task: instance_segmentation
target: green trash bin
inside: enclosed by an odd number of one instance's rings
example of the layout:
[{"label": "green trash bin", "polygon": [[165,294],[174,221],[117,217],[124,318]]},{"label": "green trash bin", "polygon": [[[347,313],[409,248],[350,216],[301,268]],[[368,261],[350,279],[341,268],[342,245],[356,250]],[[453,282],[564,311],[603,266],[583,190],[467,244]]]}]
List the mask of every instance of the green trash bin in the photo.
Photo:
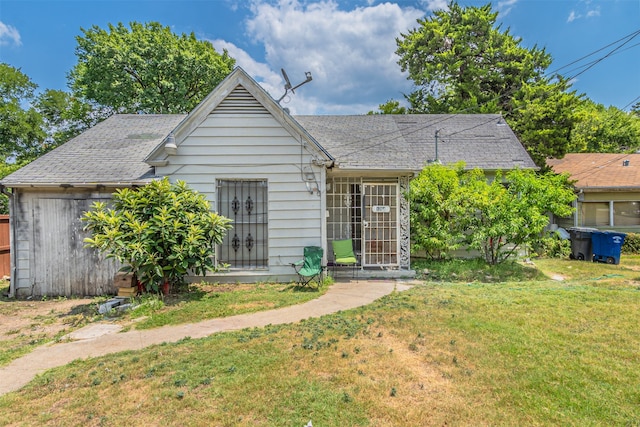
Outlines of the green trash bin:
[{"label": "green trash bin", "polygon": [[573,227],[568,229],[570,235],[571,247],[571,252],[570,257],[571,259],[592,261],[593,254],[592,249],[592,233],[599,231],[595,228],[579,227]]}]

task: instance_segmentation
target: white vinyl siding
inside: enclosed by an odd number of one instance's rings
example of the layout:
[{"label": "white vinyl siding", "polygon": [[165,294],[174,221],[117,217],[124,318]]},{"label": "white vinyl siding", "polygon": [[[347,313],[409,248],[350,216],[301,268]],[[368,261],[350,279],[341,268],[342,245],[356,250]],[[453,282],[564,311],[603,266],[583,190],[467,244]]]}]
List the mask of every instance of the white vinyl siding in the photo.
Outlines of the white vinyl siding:
[{"label": "white vinyl siding", "polygon": [[323,168],[316,166],[312,162],[316,153],[315,147],[311,147],[298,136],[291,135],[270,113],[253,105],[250,113],[227,113],[228,109],[218,107],[192,132],[180,142],[177,154],[169,157],[167,165],[156,169],[157,175],[170,177],[171,181],[184,180],[193,188],[205,195],[210,202],[212,210],[217,210],[217,191],[216,184],[218,180],[262,180],[268,182],[268,253],[269,257],[266,275],[273,279],[289,276],[294,272],[290,264],[302,258],[304,246],[322,246],[323,232],[322,197],[316,192],[310,194],[303,179],[302,168],[311,168],[322,193],[325,177]]}]

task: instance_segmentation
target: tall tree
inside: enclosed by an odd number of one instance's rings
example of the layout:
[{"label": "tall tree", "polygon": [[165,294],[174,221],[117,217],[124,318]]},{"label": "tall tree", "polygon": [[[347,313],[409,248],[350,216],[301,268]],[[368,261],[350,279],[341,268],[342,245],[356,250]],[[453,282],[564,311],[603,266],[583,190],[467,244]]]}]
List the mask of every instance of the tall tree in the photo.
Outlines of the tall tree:
[{"label": "tall tree", "polygon": [[174,34],[169,27],[164,27],[158,22],[143,23],[131,22],[128,29],[124,24],[109,25],[107,31],[96,26],[82,30],[83,35],[77,37],[76,55],[79,61],[68,76],[70,86],[77,96],[110,108],[119,113],[185,113],[193,109],[225,77],[232,71],[236,61],[225,51],[221,54],[216,51],[210,42],[196,39],[194,33],[178,35]]},{"label": "tall tree", "polygon": [[555,79],[538,82],[531,84],[524,84],[518,94],[512,98],[512,112],[505,118],[538,166],[545,167],[547,157],[561,158],[571,150],[570,142],[572,131],[580,119],[576,113],[584,101],[575,91],[569,91],[570,85],[568,81],[558,75]]},{"label": "tall tree", "polygon": [[[546,51],[535,46],[528,48],[522,47],[522,39],[510,34],[509,29],[503,30],[496,22],[498,13],[493,11],[490,4],[479,7],[462,7],[452,0],[446,11],[437,11],[430,17],[418,21],[418,27],[396,39],[399,64],[416,86],[416,90],[405,96],[410,103],[409,113],[499,113],[503,114],[539,166],[544,166],[544,158],[565,154],[569,141],[569,136],[575,119],[572,112],[581,102],[581,97],[569,91],[569,83],[560,77],[548,78],[543,75],[553,59]],[[388,103],[380,107],[390,107]]]},{"label": "tall tree", "polygon": [[640,146],[640,115],[631,112],[627,113],[613,106],[606,108],[602,105],[590,101],[584,103],[583,107],[576,112],[579,122],[572,131],[570,148],[571,152],[609,152],[636,151]]},{"label": "tall tree", "polygon": [[419,88],[408,96],[413,112],[442,113],[453,113],[468,110],[475,112],[507,112],[512,109],[511,98],[525,83],[540,80],[552,60],[549,54],[535,46],[529,49],[521,47],[522,40],[511,35],[508,29],[504,31],[496,23],[498,13],[492,11],[490,4],[480,7],[463,7],[452,1],[446,11],[437,11],[430,17],[418,21],[419,26],[397,39],[399,63],[403,71],[408,71],[409,77]]},{"label": "tall tree", "polygon": [[0,63],[0,156],[4,162],[6,158],[15,158],[19,161],[32,158],[41,152],[45,135],[42,116],[31,104],[34,98],[34,90],[38,87],[29,78],[18,69],[4,63]]},{"label": "tall tree", "polygon": [[46,149],[52,149],[76,136],[109,116],[109,110],[92,104],[81,99],[68,92],[57,90],[48,89],[36,97],[35,107],[42,115],[47,133],[46,144]]}]

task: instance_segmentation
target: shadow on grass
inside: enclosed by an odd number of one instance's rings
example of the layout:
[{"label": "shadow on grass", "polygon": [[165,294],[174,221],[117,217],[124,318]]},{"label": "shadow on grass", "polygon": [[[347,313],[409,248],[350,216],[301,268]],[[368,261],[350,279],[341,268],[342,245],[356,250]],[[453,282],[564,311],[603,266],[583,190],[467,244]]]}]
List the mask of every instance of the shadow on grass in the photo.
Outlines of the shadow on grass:
[{"label": "shadow on grass", "polygon": [[432,260],[417,260],[412,263],[412,267],[416,272],[416,277],[420,280],[450,282],[478,282],[485,283],[512,282],[542,280],[548,279],[548,277],[534,266],[523,265],[517,262],[505,262],[498,265],[490,265],[480,258],[470,259]]}]

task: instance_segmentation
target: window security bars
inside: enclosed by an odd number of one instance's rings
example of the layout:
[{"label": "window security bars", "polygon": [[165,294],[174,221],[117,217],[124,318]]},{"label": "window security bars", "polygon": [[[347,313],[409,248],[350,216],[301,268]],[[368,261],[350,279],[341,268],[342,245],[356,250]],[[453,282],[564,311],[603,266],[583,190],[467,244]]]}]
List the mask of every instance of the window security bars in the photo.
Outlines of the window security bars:
[{"label": "window security bars", "polygon": [[219,180],[217,184],[218,190],[218,213],[233,220],[233,228],[228,231],[218,251],[220,263],[230,264],[230,268],[255,269],[268,267],[268,186],[266,180]]}]

